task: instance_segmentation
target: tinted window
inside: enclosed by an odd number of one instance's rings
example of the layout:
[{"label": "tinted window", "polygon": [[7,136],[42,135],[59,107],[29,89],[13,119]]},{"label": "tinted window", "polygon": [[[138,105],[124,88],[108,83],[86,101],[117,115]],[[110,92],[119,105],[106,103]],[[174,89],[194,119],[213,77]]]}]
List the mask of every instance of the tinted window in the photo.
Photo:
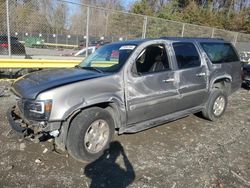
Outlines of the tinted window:
[{"label": "tinted window", "polygon": [[199,55],[195,47],[192,43],[174,43],[173,46],[175,53],[177,61],[178,67],[179,69],[183,69],[188,68],[200,66],[200,64],[201,64]]},{"label": "tinted window", "polygon": [[208,56],[212,63],[216,64],[221,63],[225,63],[230,62],[239,61],[239,59],[236,53],[231,45],[232,44],[226,43],[201,43],[201,45],[204,50]]}]

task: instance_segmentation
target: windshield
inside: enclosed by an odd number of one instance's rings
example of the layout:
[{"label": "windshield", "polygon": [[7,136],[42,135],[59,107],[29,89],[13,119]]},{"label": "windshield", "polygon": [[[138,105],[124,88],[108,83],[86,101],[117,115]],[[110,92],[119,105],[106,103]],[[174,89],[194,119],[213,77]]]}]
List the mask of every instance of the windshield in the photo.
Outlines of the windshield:
[{"label": "windshield", "polygon": [[136,47],[136,45],[113,44],[109,44],[102,47],[97,50],[92,54],[85,59],[82,63],[80,63],[79,67],[85,68],[86,67],[92,67],[96,69],[100,70],[103,72],[118,72],[125,63],[128,58],[132,52],[133,52]]}]

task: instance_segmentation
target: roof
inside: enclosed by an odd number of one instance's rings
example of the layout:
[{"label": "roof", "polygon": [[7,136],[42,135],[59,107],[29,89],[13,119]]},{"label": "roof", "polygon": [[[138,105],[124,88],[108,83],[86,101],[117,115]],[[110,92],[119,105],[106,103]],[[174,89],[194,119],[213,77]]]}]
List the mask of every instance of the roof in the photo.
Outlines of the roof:
[{"label": "roof", "polygon": [[153,40],[152,38],[148,38],[146,39],[138,39],[130,40],[120,41],[112,43],[112,44],[116,44],[127,45],[125,44],[130,45],[138,45],[144,42],[148,41]]},{"label": "roof", "polygon": [[115,42],[115,44],[119,44],[124,45],[128,44],[129,45],[138,45],[144,42],[152,40],[157,40],[161,39],[171,41],[188,42],[212,42],[223,43],[225,42],[224,39],[218,38],[206,38],[184,37],[162,37],[160,38],[150,38],[142,39],[138,39],[123,41]]},{"label": "roof", "polygon": [[163,39],[171,41],[175,41],[188,42],[195,42],[193,41],[198,42],[220,42],[224,43],[225,42],[224,39],[220,38],[208,38],[192,37],[161,37],[161,39]]}]

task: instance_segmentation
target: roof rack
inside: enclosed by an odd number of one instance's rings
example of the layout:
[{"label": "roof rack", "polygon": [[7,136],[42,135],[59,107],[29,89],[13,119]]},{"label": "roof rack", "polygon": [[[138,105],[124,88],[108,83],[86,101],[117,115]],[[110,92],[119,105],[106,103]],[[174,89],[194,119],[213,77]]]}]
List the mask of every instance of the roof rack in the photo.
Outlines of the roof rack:
[{"label": "roof rack", "polygon": [[224,41],[224,39],[222,38],[210,38],[206,37],[208,38],[204,37],[161,37],[158,39],[162,39],[175,40],[185,39],[198,40],[196,39],[202,40],[200,39],[205,40],[220,40]]}]

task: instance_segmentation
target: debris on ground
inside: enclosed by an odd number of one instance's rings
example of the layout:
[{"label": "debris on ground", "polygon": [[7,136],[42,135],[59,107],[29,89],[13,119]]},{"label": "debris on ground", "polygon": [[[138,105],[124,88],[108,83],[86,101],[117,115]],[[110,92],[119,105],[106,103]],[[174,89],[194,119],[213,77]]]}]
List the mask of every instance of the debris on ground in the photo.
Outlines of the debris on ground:
[{"label": "debris on ground", "polygon": [[[114,140],[120,142],[124,150],[122,155],[120,151],[110,151],[109,157],[89,164],[79,162],[68,156],[66,152],[53,152],[53,141],[40,143],[36,144],[26,139],[21,139],[13,133],[9,133],[10,128],[7,121],[6,114],[7,109],[15,103],[15,97],[11,94],[7,97],[0,97],[0,118],[1,122],[0,145],[0,187],[18,187],[22,188],[31,187],[61,187],[87,187],[95,185],[107,185],[104,183],[109,183],[110,187],[117,187],[118,182],[123,182],[128,187],[134,188],[141,187],[160,187],[180,188],[184,187],[221,188],[233,187],[242,188],[250,187],[250,105],[250,94],[247,90],[241,89],[232,95],[229,99],[228,107],[225,114],[216,122],[211,122],[194,115],[160,126],[134,134],[126,134],[119,136],[115,136]],[[8,84],[0,82],[0,87],[6,87]]]}]

